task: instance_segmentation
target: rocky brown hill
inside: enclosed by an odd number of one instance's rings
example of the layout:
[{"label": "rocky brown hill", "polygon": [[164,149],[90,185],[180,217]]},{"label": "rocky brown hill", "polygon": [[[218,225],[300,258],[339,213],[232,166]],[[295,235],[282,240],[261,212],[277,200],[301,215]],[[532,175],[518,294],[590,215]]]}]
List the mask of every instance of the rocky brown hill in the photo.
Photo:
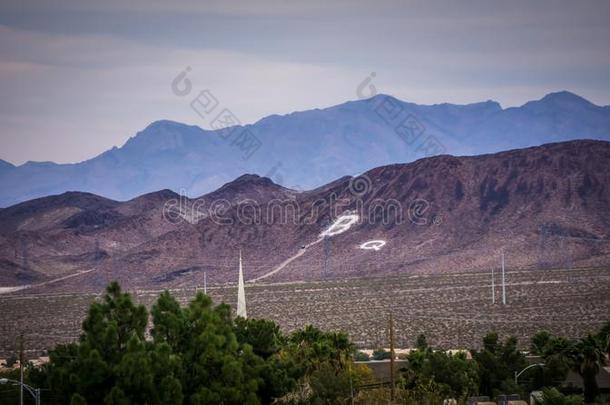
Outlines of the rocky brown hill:
[{"label": "rocky brown hill", "polygon": [[[0,287],[31,286],[27,291],[67,291],[100,290],[110,279],[118,279],[128,287],[137,289],[202,285],[205,273],[209,284],[235,282],[238,249],[243,251],[246,280],[268,282],[443,272],[486,271],[499,266],[503,250],[508,269],[535,268],[542,272],[547,268],[608,266],[610,262],[610,142],[574,141],[472,157],[435,156],[410,163],[378,167],[358,177],[344,177],[317,189],[301,192],[282,187],[263,177],[247,174],[200,198],[186,198],[166,189],[121,203],[86,193],[70,193],[33,200],[0,210]],[[335,222],[358,217],[347,231],[323,239],[320,234]],[[372,244],[377,249],[362,249],[361,244],[375,240]]]}]

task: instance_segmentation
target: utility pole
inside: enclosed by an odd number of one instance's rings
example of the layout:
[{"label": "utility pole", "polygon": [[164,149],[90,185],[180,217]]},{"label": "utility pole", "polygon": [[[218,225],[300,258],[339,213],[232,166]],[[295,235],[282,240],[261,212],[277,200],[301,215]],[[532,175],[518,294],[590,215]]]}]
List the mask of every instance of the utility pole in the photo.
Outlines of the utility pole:
[{"label": "utility pole", "polygon": [[24,338],[23,333],[20,333],[19,342],[19,350],[20,372],[20,405],[23,405],[23,400],[24,368],[23,366],[24,362]]},{"label": "utility pole", "polygon": [[348,369],[350,385],[350,404],[353,405],[354,405],[354,394],[352,378],[351,363],[350,361],[348,364]]},{"label": "utility pole", "polygon": [[491,272],[491,281],[492,299],[492,304],[495,304],[495,281],[494,268],[492,265]]},{"label": "utility pole", "polygon": [[204,294],[208,295],[207,294],[207,272],[204,272]]},{"label": "utility pole", "polygon": [[502,251],[502,295],[503,305],[506,305],[506,295],[505,276],[505,268],[504,251]]},{"label": "utility pole", "polygon": [[389,317],[389,321],[390,355],[390,369],[391,391],[391,399],[393,403],[395,396],[395,388],[394,365],[394,359],[395,355],[394,348],[394,336],[393,319],[392,312],[390,312]]}]

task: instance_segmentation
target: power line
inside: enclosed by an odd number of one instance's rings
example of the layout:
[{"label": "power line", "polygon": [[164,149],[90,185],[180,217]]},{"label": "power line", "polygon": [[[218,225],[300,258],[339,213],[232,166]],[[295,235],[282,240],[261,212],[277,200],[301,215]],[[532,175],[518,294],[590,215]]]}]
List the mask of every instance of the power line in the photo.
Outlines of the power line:
[{"label": "power line", "polygon": [[330,264],[331,252],[331,239],[329,236],[325,236],[323,240],[324,244],[324,261],[323,274],[323,278],[329,278],[331,274]]}]

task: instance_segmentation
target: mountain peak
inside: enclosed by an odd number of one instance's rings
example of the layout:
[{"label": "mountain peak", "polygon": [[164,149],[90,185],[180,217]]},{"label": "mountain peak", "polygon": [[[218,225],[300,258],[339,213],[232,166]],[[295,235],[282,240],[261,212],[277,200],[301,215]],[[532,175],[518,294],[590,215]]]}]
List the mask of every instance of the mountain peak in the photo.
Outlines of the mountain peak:
[{"label": "mountain peak", "polygon": [[387,94],[383,93],[379,93],[367,99],[361,100],[367,102],[379,103],[378,102],[390,100],[396,103],[406,103],[405,101],[401,100],[394,96]]},{"label": "mountain peak", "polygon": [[224,185],[223,188],[226,186],[237,187],[252,185],[259,186],[257,185],[264,186],[277,186],[272,180],[266,177],[263,177],[256,174],[245,174],[240,176],[234,180]]},{"label": "mountain peak", "polygon": [[166,134],[169,132],[174,132],[197,127],[178,122],[176,121],[168,120],[160,120],[154,121],[149,124],[142,130],[137,132],[138,133],[129,140],[140,139],[144,137],[148,138],[151,135]]},{"label": "mountain peak", "polygon": [[492,110],[497,111],[501,111],[502,107],[500,103],[494,100],[490,100],[468,104],[468,106],[479,108]]},{"label": "mountain peak", "polygon": [[574,93],[565,90],[563,91],[553,92],[546,95],[538,101],[550,103],[559,103],[564,104],[568,103],[572,104],[576,104],[593,105],[591,102],[580,96]]},{"label": "mountain peak", "polygon": [[121,149],[135,153],[136,157],[140,157],[159,152],[179,149],[185,146],[185,141],[190,134],[198,133],[202,130],[198,127],[185,124],[169,120],[159,120],[153,122],[130,138]]},{"label": "mountain peak", "polygon": [[176,199],[180,198],[180,194],[177,193],[172,190],[168,189],[164,189],[152,192],[141,195],[128,201],[145,200],[161,200]]},{"label": "mountain peak", "polygon": [[294,192],[275,183],[269,178],[253,174],[245,174],[238,177],[234,180],[225,184],[215,191],[204,196],[205,198],[216,199],[225,199],[231,201],[238,201],[246,199],[253,199],[259,201],[263,201],[267,199],[278,198],[284,198],[294,193]]},{"label": "mountain peak", "polygon": [[152,122],[142,131],[140,132],[144,132],[148,130],[161,129],[167,129],[178,128],[189,127],[189,125],[179,122],[171,120],[165,119],[160,119],[162,120],[157,120]]}]

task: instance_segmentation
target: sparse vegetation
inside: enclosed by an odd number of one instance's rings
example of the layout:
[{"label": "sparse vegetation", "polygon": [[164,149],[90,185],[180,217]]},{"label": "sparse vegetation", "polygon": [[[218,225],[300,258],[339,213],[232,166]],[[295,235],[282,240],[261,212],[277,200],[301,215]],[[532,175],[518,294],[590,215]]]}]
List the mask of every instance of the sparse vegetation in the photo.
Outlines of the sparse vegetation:
[{"label": "sparse vegetation", "polygon": [[[511,336],[517,337],[523,350],[528,349],[530,338],[540,330],[570,338],[577,338],[598,331],[610,310],[609,283],[610,269],[573,269],[568,271],[528,271],[508,273],[508,305],[492,305],[488,274],[482,273],[421,275],[414,277],[387,277],[375,279],[326,280],[322,282],[273,285],[247,285],[246,290],[249,314],[253,317],[275,321],[285,334],[313,323],[322,330],[345,330],[358,348],[390,347],[387,338],[387,312],[394,311],[396,348],[413,347],[418,335],[425,333],[428,345],[450,349],[481,348],[481,336],[492,330],[498,331],[502,339]],[[89,294],[42,295],[0,295],[0,305],[4,310],[4,322],[0,324],[0,359],[15,354],[19,332],[25,333],[27,354],[31,357],[59,343],[66,343],[76,339],[88,307],[99,295]],[[235,303],[237,289],[233,286],[208,288],[208,295],[216,302]],[[134,300],[150,309],[162,290],[132,292]],[[173,296],[182,304],[186,304],[195,297],[193,287],[172,291]]]},{"label": "sparse vegetation", "polygon": [[370,356],[366,353],[358,350],[354,356],[354,360],[357,361],[370,361]]},{"label": "sparse vegetation", "polygon": [[[387,387],[359,389],[373,382],[368,365],[354,365],[353,360],[366,358],[355,350],[356,343],[346,335],[332,331],[340,329],[332,316],[321,330],[313,326],[301,326],[294,322],[306,293],[309,301],[315,297],[317,306],[308,308],[319,320],[330,299],[335,300],[335,313],[353,297],[363,293],[367,283],[328,281],[324,288],[312,289],[312,285],[276,286],[272,300],[267,287],[257,286],[247,288],[250,315],[258,316],[262,300],[277,318],[287,301],[293,309],[292,329],[270,319],[234,319],[228,305],[213,305],[211,298],[200,293],[194,296],[183,291],[139,293],[132,298],[113,285],[103,297],[59,296],[36,300],[24,297],[2,297],[3,303],[19,303],[26,313],[36,307],[43,317],[51,302],[63,303],[65,317],[54,318],[66,325],[78,320],[76,309],[87,314],[79,338],[71,343],[62,343],[51,351],[51,362],[40,376],[28,370],[27,377],[37,387],[51,387],[52,394],[44,403],[121,403],[126,397],[133,403],[195,403],[199,400],[212,403],[223,397],[226,403],[346,403],[353,393],[356,403],[374,403],[387,395]],[[404,403],[434,403],[450,397],[460,400],[475,394],[495,396],[500,393],[522,393],[543,387],[556,387],[561,394],[565,373],[571,368],[587,378],[606,361],[609,323],[601,324],[602,311],[588,311],[581,321],[592,322],[591,314],[598,314],[597,327],[588,327],[578,336],[585,323],[571,325],[561,322],[561,328],[571,334],[560,338],[552,320],[539,322],[548,332],[531,333],[532,339],[519,339],[507,335],[509,322],[486,322],[480,310],[463,324],[477,326],[469,335],[486,326],[491,330],[501,327],[503,334],[490,333],[468,346],[473,350],[449,355],[445,349],[455,348],[443,334],[439,335],[438,320],[446,309],[441,306],[430,319],[419,317],[423,307],[414,307],[403,314],[417,315],[421,322],[411,323],[407,329],[400,311],[395,311],[397,341],[405,341],[407,331],[412,345],[418,349],[406,355],[397,376],[397,398]],[[537,296],[530,298],[530,283],[519,288],[520,301],[505,306],[489,306],[490,320],[501,315],[519,318],[519,308],[550,296],[553,292],[541,287]],[[439,289],[456,314],[468,304],[482,305],[474,287],[468,295],[456,294],[450,289]],[[514,373],[526,365],[521,351],[530,340],[530,351],[542,357],[546,367],[529,370],[515,386]],[[571,288],[573,297],[591,298],[597,287],[574,283],[560,288]],[[410,279],[408,299],[423,299],[418,291],[426,279]],[[234,297],[234,288],[211,289],[216,301]],[[383,337],[388,320],[381,318],[377,324],[378,347],[387,347]],[[572,298],[572,311],[561,315],[574,320],[580,309],[578,298]],[[352,312],[343,312],[343,317],[354,323],[359,306]],[[372,358],[387,358],[390,353],[380,348]],[[587,386],[587,400],[595,396],[595,387]],[[435,276],[438,285],[447,279],[455,288],[457,281]],[[426,303],[439,301],[427,290]],[[429,335],[421,333],[431,321],[434,325]],[[65,336],[78,335],[67,327]],[[82,309],[83,303],[92,303],[88,311]],[[35,325],[43,330],[53,325]],[[42,348],[38,345],[33,351],[38,354]],[[173,399],[163,397],[169,391]],[[147,326],[147,311],[151,316]]]},{"label": "sparse vegetation", "polygon": [[536,400],[536,405],[578,405],[582,404],[583,399],[581,396],[573,395],[566,396],[554,387],[549,387],[542,390],[542,396],[541,400]]},{"label": "sparse vegetation", "polygon": [[382,348],[377,348],[379,349],[374,350],[372,355],[372,359],[375,360],[383,360],[390,359],[391,355],[392,354],[388,351]]}]

